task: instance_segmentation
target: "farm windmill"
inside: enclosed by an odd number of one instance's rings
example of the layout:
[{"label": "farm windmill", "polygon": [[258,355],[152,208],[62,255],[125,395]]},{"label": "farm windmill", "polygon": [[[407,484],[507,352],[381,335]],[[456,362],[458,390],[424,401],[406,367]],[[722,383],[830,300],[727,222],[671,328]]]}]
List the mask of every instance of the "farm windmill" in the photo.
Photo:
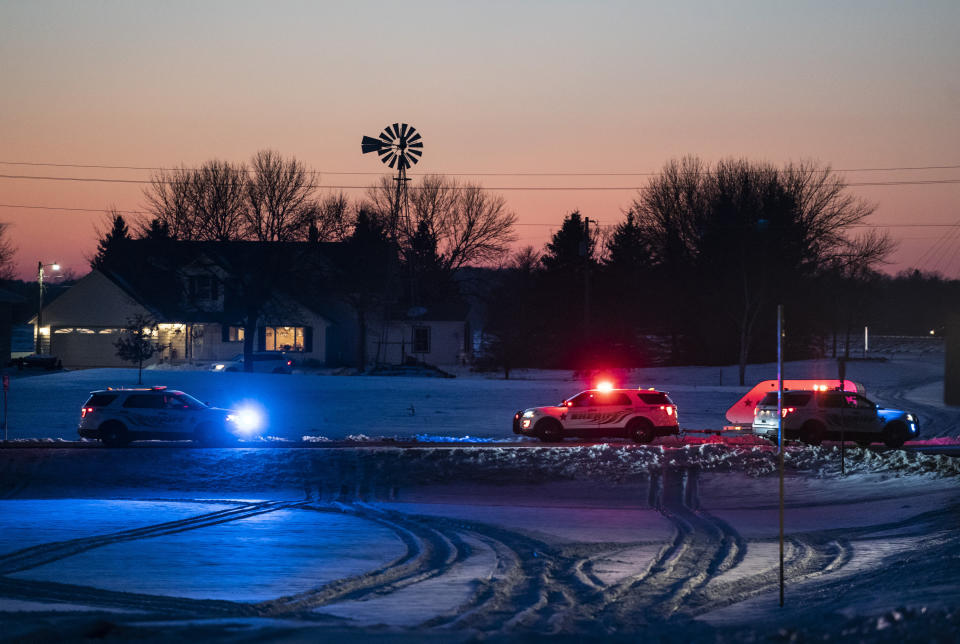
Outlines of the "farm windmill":
[{"label": "farm windmill", "polygon": [[394,123],[392,126],[388,125],[377,138],[366,136],[362,137],[361,148],[363,153],[377,152],[381,161],[392,169],[397,168],[397,176],[393,178],[397,182],[391,219],[391,234],[395,237],[402,204],[405,215],[407,214],[407,169],[417,163],[422,155],[423,146],[422,137],[413,126],[403,123]]}]

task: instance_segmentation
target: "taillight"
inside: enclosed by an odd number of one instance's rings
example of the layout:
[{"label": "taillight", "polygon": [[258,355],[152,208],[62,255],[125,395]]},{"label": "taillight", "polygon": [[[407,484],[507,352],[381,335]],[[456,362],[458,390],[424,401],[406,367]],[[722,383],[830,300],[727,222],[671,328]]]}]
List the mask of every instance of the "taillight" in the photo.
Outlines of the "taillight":
[{"label": "taillight", "polygon": [[661,405],[660,408],[663,412],[664,410],[668,416],[672,416],[674,412],[674,410],[673,406],[667,406]]},{"label": "taillight", "polygon": [[788,408],[783,408],[781,413],[784,418],[789,414],[794,412],[797,410],[793,407],[786,407]]},{"label": "taillight", "polygon": [[292,360],[289,360],[286,362],[287,366],[292,366]]},{"label": "taillight", "polygon": [[94,409],[93,407],[83,407],[81,411],[81,418],[83,418],[88,414],[86,413],[91,413],[95,410]]}]

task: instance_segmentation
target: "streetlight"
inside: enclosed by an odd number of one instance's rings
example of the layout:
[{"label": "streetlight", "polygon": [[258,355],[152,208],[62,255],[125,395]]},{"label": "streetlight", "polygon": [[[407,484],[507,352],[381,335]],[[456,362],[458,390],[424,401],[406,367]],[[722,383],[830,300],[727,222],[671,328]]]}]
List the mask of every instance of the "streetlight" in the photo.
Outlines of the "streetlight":
[{"label": "streetlight", "polygon": [[52,271],[57,272],[60,270],[60,266],[57,262],[46,264],[38,260],[38,276],[39,294],[36,333],[36,345],[35,354],[42,354],[42,337],[41,333],[42,325],[43,294],[44,288],[43,280],[44,276],[44,268],[49,267]]}]

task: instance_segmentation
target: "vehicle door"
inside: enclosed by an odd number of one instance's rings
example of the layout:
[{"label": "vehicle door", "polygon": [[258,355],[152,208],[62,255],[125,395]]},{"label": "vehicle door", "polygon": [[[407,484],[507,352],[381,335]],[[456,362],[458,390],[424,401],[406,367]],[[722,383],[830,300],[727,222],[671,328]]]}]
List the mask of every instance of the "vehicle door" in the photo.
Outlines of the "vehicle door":
[{"label": "vehicle door", "polygon": [[565,429],[579,430],[588,429],[595,426],[595,417],[598,411],[592,392],[583,392],[565,401],[567,409],[564,415],[563,422]]},{"label": "vehicle door", "polygon": [[154,393],[130,394],[122,405],[125,423],[130,431],[136,434],[149,435],[163,435],[171,430],[171,416],[164,407],[163,396]]},{"label": "vehicle door", "polygon": [[192,437],[195,429],[202,419],[202,404],[191,397],[178,393],[171,392],[164,395],[164,407],[168,417],[170,431],[181,435],[186,438]]},{"label": "vehicle door", "polygon": [[872,432],[879,431],[880,427],[877,411],[877,406],[870,400],[860,395],[855,395],[851,396],[847,396],[847,402],[854,420],[853,419],[852,425],[855,431]]},{"label": "vehicle door", "polygon": [[598,392],[594,394],[594,405],[596,410],[593,415],[593,425],[599,432],[607,434],[614,428],[622,428],[626,423],[627,418],[634,412],[634,404],[629,395],[623,392]]}]

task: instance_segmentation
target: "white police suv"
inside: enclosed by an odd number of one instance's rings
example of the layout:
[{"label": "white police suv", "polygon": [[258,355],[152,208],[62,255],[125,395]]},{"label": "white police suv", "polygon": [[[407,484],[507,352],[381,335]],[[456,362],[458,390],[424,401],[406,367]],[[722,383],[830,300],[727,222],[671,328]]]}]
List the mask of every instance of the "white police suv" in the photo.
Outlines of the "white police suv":
[{"label": "white police suv", "polygon": [[594,389],[581,392],[557,405],[529,408],[515,413],[513,421],[513,433],[537,437],[546,442],[560,441],[569,436],[588,438],[611,437],[628,437],[639,443],[648,443],[660,436],[679,434],[679,429],[676,406],[666,393],[652,389],[617,389],[602,385]]},{"label": "white police suv", "polygon": [[253,410],[236,411],[212,407],[183,392],[159,386],[146,388],[111,388],[92,392],[82,408],[78,432],[81,437],[98,439],[105,445],[114,447],[125,446],[135,440],[192,440],[205,445],[222,445],[234,442],[239,438],[249,438],[255,435],[261,423],[258,413]]},{"label": "white police suv", "polygon": [[[784,435],[785,439],[797,439],[816,446],[826,439],[839,440],[842,434],[844,440],[855,441],[863,447],[875,442],[882,442],[889,447],[900,448],[906,440],[915,439],[919,432],[919,420],[915,414],[899,410],[881,408],[858,392],[834,390],[817,390],[813,391],[784,391],[781,404]],[[767,393],[756,408],[754,413],[753,432],[774,441],[777,439],[777,392]]]}]

